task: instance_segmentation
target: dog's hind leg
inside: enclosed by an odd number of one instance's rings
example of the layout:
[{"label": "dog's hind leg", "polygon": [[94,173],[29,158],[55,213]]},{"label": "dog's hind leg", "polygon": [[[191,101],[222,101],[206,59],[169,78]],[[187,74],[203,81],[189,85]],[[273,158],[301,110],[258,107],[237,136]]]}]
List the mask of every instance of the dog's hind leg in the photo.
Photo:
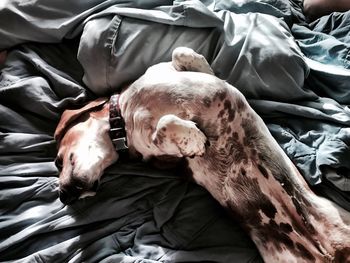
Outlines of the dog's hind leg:
[{"label": "dog's hind leg", "polygon": [[189,48],[185,47],[179,47],[175,49],[174,50],[172,54],[172,64],[174,68],[178,71],[192,71],[205,73],[213,75],[215,74],[207,61],[204,56],[197,53],[193,50]]},{"label": "dog's hind leg", "polygon": [[169,115],[165,115],[159,119],[156,129],[152,136],[152,140],[154,144],[158,147],[163,154],[175,156],[180,157],[187,157],[200,156],[204,155],[207,139],[201,130],[199,130],[194,122],[188,120],[184,120],[174,115],[170,114]]}]

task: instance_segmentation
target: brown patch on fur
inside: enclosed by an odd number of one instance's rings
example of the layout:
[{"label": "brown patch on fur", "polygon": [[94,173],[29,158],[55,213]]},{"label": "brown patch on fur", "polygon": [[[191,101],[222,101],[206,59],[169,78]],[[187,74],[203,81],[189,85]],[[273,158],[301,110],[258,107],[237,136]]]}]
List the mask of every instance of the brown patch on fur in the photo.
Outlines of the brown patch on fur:
[{"label": "brown patch on fur", "polygon": [[231,122],[234,120],[235,116],[235,110],[232,106],[231,102],[229,100],[225,100],[224,104],[224,108],[227,112],[228,116],[228,121]]},{"label": "brown patch on fur", "polygon": [[338,263],[349,262],[350,262],[350,247],[346,247],[344,248],[336,251],[335,254],[334,262]]},{"label": "brown patch on fur", "polygon": [[262,228],[258,230],[260,233],[261,237],[265,238],[267,239],[263,241],[266,242],[274,242],[274,244],[278,250],[282,251],[283,249],[282,244],[289,248],[289,249],[293,249],[294,247],[294,243],[293,241],[288,234],[291,232],[290,229],[285,229],[285,226],[280,224],[279,226],[275,221],[271,219],[268,224],[264,224],[263,228]]},{"label": "brown patch on fur", "polygon": [[258,153],[256,149],[255,148],[251,148],[253,149],[250,149],[251,157],[252,160],[256,160],[258,155]]},{"label": "brown patch on fur", "polygon": [[222,118],[225,113],[225,110],[222,109],[222,111],[221,109],[217,116],[219,119]]},{"label": "brown patch on fur", "polygon": [[241,112],[246,109],[246,107],[245,103],[241,98],[237,98],[236,103],[237,111]]},{"label": "brown patch on fur", "polygon": [[218,98],[221,102],[222,101],[226,98],[227,94],[227,91],[225,89],[221,89],[217,91],[216,92],[213,97],[213,101],[217,100]]}]

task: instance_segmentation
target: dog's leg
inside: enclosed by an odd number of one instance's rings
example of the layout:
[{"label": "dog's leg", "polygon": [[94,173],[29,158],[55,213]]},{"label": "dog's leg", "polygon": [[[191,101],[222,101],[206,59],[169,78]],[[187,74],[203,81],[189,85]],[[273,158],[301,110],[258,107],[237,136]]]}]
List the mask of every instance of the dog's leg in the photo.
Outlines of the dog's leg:
[{"label": "dog's leg", "polygon": [[199,130],[194,122],[182,119],[174,115],[170,114],[169,115],[165,115],[159,119],[156,129],[152,136],[152,140],[155,145],[160,149],[163,154],[175,156],[180,157],[187,157],[202,156],[205,151],[205,147],[207,140],[206,136]]},{"label": "dog's leg", "polygon": [[178,71],[190,71],[201,72],[209,74],[214,75],[214,73],[212,69],[205,58],[205,57],[197,53],[193,50],[189,48],[185,47],[178,47],[173,51],[172,56],[172,64],[174,68]]}]

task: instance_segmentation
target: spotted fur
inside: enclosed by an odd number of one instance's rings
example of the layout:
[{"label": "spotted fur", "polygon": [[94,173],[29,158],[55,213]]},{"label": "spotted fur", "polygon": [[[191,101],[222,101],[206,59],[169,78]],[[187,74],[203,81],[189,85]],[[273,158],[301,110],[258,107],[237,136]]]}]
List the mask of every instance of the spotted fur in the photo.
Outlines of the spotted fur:
[{"label": "spotted fur", "polygon": [[[137,150],[146,158],[170,154],[169,149],[180,148],[180,156],[187,158],[188,169],[195,181],[206,188],[250,234],[266,262],[341,262],[350,243],[350,227],[343,221],[342,216],[350,217],[348,213],[337,207],[332,203],[315,195],[308,187],[302,177],[271,135],[262,120],[249,105],[244,97],[236,88],[213,76],[208,64],[203,62],[203,57],[188,49],[181,48],[174,51],[172,64],[163,63],[152,67],[122,95],[122,105],[123,115],[126,121],[135,121],[134,115],[139,107],[147,108],[154,118],[152,123],[141,124],[156,127],[157,123],[163,116],[174,115],[184,121],[184,129],[177,135],[181,140],[175,138],[170,124],[165,130],[128,127],[129,139]],[[205,151],[200,147],[182,143],[196,140],[196,136],[187,132],[186,121],[196,124],[196,133],[202,133],[200,144],[205,147]],[[167,136],[168,140],[165,148],[158,142],[164,142]],[[152,142],[152,137],[161,138]],[[191,152],[191,156],[182,153],[185,152]],[[188,147],[197,147],[190,151]]]}]

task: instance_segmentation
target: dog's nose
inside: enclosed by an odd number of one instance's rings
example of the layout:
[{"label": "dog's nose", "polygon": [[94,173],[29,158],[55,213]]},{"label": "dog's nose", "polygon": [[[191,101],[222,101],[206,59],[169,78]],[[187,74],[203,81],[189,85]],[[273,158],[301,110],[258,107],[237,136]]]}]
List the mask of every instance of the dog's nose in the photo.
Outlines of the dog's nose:
[{"label": "dog's nose", "polygon": [[72,203],[78,199],[79,195],[73,194],[68,191],[67,191],[64,189],[60,189],[59,194],[60,201],[64,204],[67,205]]}]

